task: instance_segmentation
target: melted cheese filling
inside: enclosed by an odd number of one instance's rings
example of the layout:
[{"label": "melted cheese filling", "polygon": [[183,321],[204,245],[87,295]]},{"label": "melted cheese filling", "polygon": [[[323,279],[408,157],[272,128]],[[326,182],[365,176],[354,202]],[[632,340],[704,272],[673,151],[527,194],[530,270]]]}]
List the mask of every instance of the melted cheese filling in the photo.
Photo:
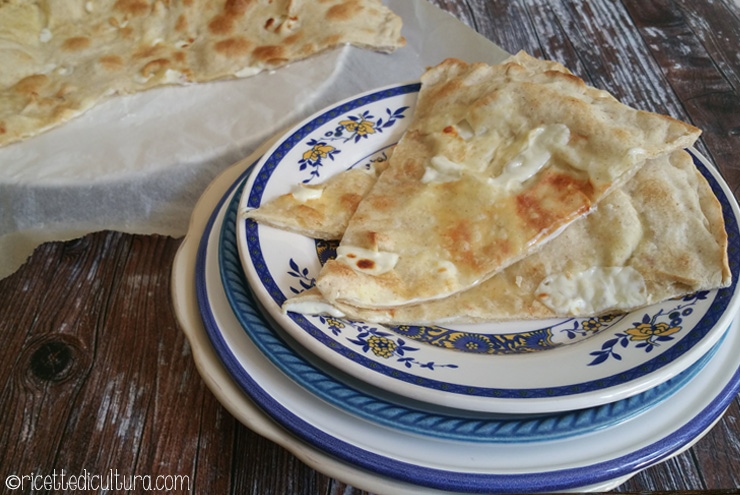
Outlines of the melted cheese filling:
[{"label": "melted cheese filling", "polygon": [[164,82],[169,83],[177,84],[181,84],[188,81],[185,76],[182,72],[176,70],[170,69],[166,69],[164,78]]},{"label": "melted cheese filling", "polygon": [[308,315],[326,315],[339,318],[344,317],[344,313],[327,302],[316,300],[304,300],[294,301],[289,299],[284,302],[283,309],[286,312],[291,312]]},{"label": "melted cheese filling", "polygon": [[305,202],[309,200],[313,200],[321,198],[323,192],[322,188],[309,187],[301,184],[299,184],[291,189],[291,195],[297,200],[301,202]]},{"label": "melted cheese filling", "polygon": [[631,267],[593,267],[577,274],[562,273],[550,275],[541,282],[536,292],[538,299],[549,308],[560,315],[583,316],[591,315],[614,309],[628,309],[647,304],[647,293],[644,279],[638,271]]},{"label": "melted cheese filling", "polygon": [[343,263],[360,272],[375,276],[385,273],[393,269],[398,261],[399,255],[395,253],[370,250],[353,246],[340,246],[337,249],[337,255],[336,260]]},{"label": "melted cheese filling", "polygon": [[432,158],[426,168],[425,173],[421,180],[424,183],[432,182],[437,183],[451,182],[460,179],[465,168],[465,165],[454,162],[441,155],[437,155]]},{"label": "melted cheese filling", "polygon": [[[498,176],[485,179],[490,185],[507,193],[519,189],[523,183],[534,176],[547,165],[556,150],[568,144],[570,137],[570,131],[568,127],[562,124],[549,124],[532,129],[527,135],[523,145],[516,155],[509,159]],[[442,183],[455,181],[460,179],[464,173],[479,174],[485,171],[485,163],[479,163],[477,168],[475,163],[458,163],[440,154],[433,157],[426,165],[424,174],[421,180],[424,183]],[[455,126],[457,135],[467,142],[472,143],[479,135],[465,119]]]},{"label": "melted cheese filling", "polygon": [[260,73],[263,69],[259,67],[245,67],[233,73],[236,78],[245,78],[253,76]]},{"label": "melted cheese filling", "polygon": [[467,141],[474,137],[477,134],[476,131],[469,122],[469,121],[463,118],[455,127],[458,134],[463,140]]},{"label": "melted cheese filling", "polygon": [[527,141],[523,149],[505,165],[501,174],[490,180],[491,184],[509,191],[519,188],[524,182],[538,173],[550,160],[555,149],[567,144],[570,138],[570,132],[567,126],[560,124],[551,124],[538,127],[528,133]]}]

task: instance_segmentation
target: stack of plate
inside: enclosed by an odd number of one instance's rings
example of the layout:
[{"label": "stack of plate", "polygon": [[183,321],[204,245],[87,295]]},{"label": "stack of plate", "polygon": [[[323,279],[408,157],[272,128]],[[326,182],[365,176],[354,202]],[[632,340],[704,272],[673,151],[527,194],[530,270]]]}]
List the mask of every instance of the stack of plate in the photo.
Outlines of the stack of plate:
[{"label": "stack of plate", "polygon": [[176,258],[173,275],[174,299],[178,318],[192,345],[198,367],[208,385],[230,411],[251,428],[286,447],[311,466],[355,486],[378,493],[431,493],[437,490],[465,493],[607,490],[631,476],[688,448],[711,428],[740,389],[740,331],[737,324],[740,233],[736,200],[715,169],[694,150],[690,151],[724,207],[734,284],[726,289],[693,294],[612,319],[573,319],[493,324],[386,328],[373,323],[281,313],[280,306],[287,297],[310,287],[331,245],[243,220],[238,212],[289,191],[297,183],[316,183],[348,167],[364,167],[382,159],[403,132],[413,112],[419,85],[409,84],[369,92],[322,111],[278,139],[260,158],[235,165],[212,184],[196,207],[191,228]]}]

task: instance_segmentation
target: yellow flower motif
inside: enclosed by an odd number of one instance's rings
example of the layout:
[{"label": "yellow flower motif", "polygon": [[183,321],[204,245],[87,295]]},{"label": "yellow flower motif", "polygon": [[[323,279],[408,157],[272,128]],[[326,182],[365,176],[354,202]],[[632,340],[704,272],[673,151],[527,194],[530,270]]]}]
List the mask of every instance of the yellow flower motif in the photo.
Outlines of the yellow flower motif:
[{"label": "yellow flower motif", "polygon": [[448,339],[445,343],[445,347],[459,349],[474,352],[487,352],[491,349],[492,345],[491,341],[487,336],[463,332],[457,332],[450,335]]},{"label": "yellow flower motif", "polygon": [[372,335],[367,342],[369,346],[372,351],[376,356],[381,357],[387,359],[393,356],[396,348],[396,344],[391,340],[385,337]]},{"label": "yellow flower motif", "polygon": [[335,148],[329,145],[320,143],[315,145],[309,150],[305,152],[302,156],[303,160],[308,160],[315,161],[327,157],[329,153],[335,150]]},{"label": "yellow flower motif", "polygon": [[649,340],[653,337],[666,336],[677,332],[681,330],[681,326],[673,327],[664,322],[654,324],[648,323],[643,323],[633,328],[626,330],[626,333],[630,335],[630,341],[645,341]]},{"label": "yellow flower motif", "polygon": [[340,320],[334,318],[328,317],[326,319],[326,324],[330,326],[330,327],[339,328],[343,328],[345,327],[344,323]]},{"label": "yellow flower motif", "polygon": [[345,128],[348,132],[355,133],[359,135],[365,135],[375,133],[374,123],[366,120],[362,120],[359,122],[352,120],[346,120],[338,123]]},{"label": "yellow flower motif", "polygon": [[581,323],[581,326],[584,331],[591,332],[596,332],[602,327],[603,323],[600,318],[590,318],[590,319]]}]

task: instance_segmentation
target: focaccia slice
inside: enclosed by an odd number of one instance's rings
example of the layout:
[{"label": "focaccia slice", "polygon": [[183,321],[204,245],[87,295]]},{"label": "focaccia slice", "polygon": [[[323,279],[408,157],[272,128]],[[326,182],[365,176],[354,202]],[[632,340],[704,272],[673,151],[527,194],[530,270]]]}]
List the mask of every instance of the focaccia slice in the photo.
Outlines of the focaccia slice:
[{"label": "focaccia slice", "polygon": [[250,209],[242,212],[242,218],[250,218],[260,223],[317,239],[330,240],[338,240],[342,237],[350,218],[365,195],[371,190],[379,175],[387,167],[387,161],[376,161],[368,167],[355,168],[336,174],[320,184],[300,184],[295,186],[290,193],[281,195],[254,209]]},{"label": "focaccia slice", "polygon": [[338,257],[324,266],[317,279],[317,288],[329,302],[367,308],[388,308],[442,298],[473,287],[536,250],[574,220],[590,211],[604,195],[630,178],[647,159],[692,145],[701,131],[669,117],[630,108],[603,91],[592,88],[557,63],[540,61],[521,53],[498,65],[470,64],[450,58],[423,74],[416,109],[409,126],[390,160],[389,167],[356,210],[338,248]]},{"label": "focaccia slice", "polygon": [[431,324],[518,320],[559,317],[583,317],[633,310],[640,307],[698,291],[726,287],[732,282],[727,253],[727,238],[721,206],[709,185],[685,151],[677,151],[672,154],[648,161],[628,183],[609,194],[591,214],[576,221],[538,252],[514,264],[475,287],[447,298],[414,305],[372,310],[343,305],[330,305],[316,288],[297,295],[284,302],[283,310],[310,314],[323,313],[386,324]]},{"label": "focaccia slice", "polygon": [[315,54],[329,48],[348,43],[381,51],[393,51],[405,43],[400,33],[402,20],[377,0],[169,0],[21,0],[0,3],[0,146],[35,135],[72,118],[111,95],[131,93],[166,84],[182,84],[251,76]]}]

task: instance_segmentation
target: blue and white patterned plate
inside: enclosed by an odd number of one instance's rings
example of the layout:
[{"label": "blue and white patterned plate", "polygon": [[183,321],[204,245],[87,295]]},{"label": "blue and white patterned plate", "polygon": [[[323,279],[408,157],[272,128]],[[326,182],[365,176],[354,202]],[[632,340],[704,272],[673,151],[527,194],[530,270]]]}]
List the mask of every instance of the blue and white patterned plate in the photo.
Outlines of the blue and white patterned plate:
[{"label": "blue and white patterned plate", "polygon": [[[240,421],[286,448],[314,468],[374,492],[412,493],[418,495],[433,489],[466,493],[557,491],[565,490],[602,491],[615,487],[640,470],[660,462],[684,450],[708,431],[733,399],[740,385],[739,363],[740,335],[737,320],[705,367],[671,397],[651,407],[648,412],[591,433],[534,443],[463,442],[381,427],[331,404],[304,388],[274,366],[243,332],[226,298],[219,274],[218,260],[206,255],[209,247],[219,246],[219,225],[206,221],[222,218],[222,214],[210,216],[218,200],[231,183],[218,179],[195,208],[193,222],[173,265],[173,306],[190,343],[198,369],[214,394]],[[210,328],[211,335],[222,335],[234,347],[220,359],[213,351],[204,327]],[[267,320],[253,306],[247,317],[249,325],[264,326]],[[238,386],[224,368],[241,370]],[[203,313],[197,307],[205,300]]]},{"label": "blue and white patterned plate", "polygon": [[[646,390],[677,375],[705,354],[716,342],[737,311],[740,300],[736,281],[740,273],[738,258],[738,206],[718,173],[693,149],[694,161],[708,180],[722,204],[728,232],[733,285],[728,289],[699,293],[611,319],[562,319],[438,327],[385,327],[376,324],[324,317],[282,314],[280,307],[287,297],[310,286],[321,267],[321,246],[312,239],[242,220],[237,221],[237,240],[243,268],[259,301],[282,328],[315,355],[359,379],[396,394],[426,402],[469,410],[509,413],[540,413],[584,408],[622,399]],[[240,209],[251,208],[288,191],[297,183],[315,183],[347,168],[363,166],[380,158],[400,138],[414,109],[419,84],[409,84],[373,91],[340,103],[312,117],[289,132],[266,153],[249,178],[241,198]]]},{"label": "blue and white patterned plate", "polygon": [[[480,414],[476,415],[451,409],[431,408],[426,404],[412,401],[369,387],[318,360],[311,360],[290,337],[258,316],[260,311],[249,288],[240,263],[236,240],[236,221],[241,184],[223,208],[223,220],[215,221],[212,228],[220,232],[219,245],[204,245],[200,254],[203,258],[218,256],[218,265],[223,289],[236,318],[246,335],[241,338],[249,338],[274,365],[299,385],[332,405],[370,421],[390,428],[426,436],[474,442],[513,443],[536,442],[576,436],[595,431],[626,421],[668,398],[681,388],[700,371],[715,353],[719,343],[696,363],[674,378],[636,396],[596,407],[559,413],[521,416]],[[248,371],[237,364],[237,346],[233,334],[215,325],[208,325],[206,329],[217,352],[228,368],[235,380],[246,388]],[[207,290],[198,290],[201,313],[213,314]],[[217,276],[209,271],[211,264],[204,258],[201,262],[204,268],[196,280],[199,286],[205,285],[205,278]]]}]

